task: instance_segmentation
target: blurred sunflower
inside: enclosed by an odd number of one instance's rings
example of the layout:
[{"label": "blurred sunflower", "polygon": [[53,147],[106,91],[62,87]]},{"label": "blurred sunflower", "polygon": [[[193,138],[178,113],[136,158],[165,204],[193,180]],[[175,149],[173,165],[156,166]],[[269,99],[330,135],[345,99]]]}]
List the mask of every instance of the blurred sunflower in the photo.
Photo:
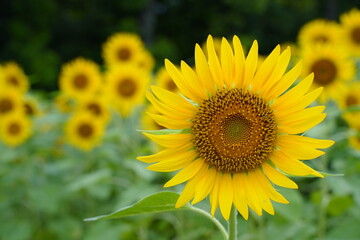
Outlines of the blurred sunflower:
[{"label": "blurred sunflower", "polygon": [[20,112],[15,112],[11,114],[10,114],[3,118],[0,124],[0,137],[3,142],[7,145],[12,146],[17,146],[23,143],[30,136],[31,132],[31,122],[27,116]]},{"label": "blurred sunflower", "polygon": [[25,114],[28,116],[39,116],[41,112],[40,111],[38,104],[34,98],[29,97],[25,97],[23,100],[23,105]]},{"label": "blurred sunflower", "polygon": [[356,135],[352,136],[349,138],[349,142],[350,146],[357,150],[360,150],[360,134],[359,131]]},{"label": "blurred sunflower", "polygon": [[248,206],[260,216],[263,209],[270,214],[275,214],[270,200],[282,203],[289,203],[273,186],[272,183],[287,188],[297,188],[296,184],[282,173],[300,176],[309,175],[324,177],[320,173],[307,166],[301,161],[316,158],[324,153],[321,149],[331,146],[334,141],[316,139],[299,135],[321,122],[325,117],[324,106],[308,107],[321,93],[321,88],[308,92],[313,80],[312,73],[289,91],[288,89],[297,79],[301,71],[301,64],[297,64],[285,74],[290,58],[290,48],[281,53],[278,45],[267,58],[256,72],[259,48],[255,40],[246,59],[238,36],[233,37],[233,48],[224,37],[222,38],[220,60],[216,54],[212,37],[209,35],[207,42],[208,59],[197,44],[195,48],[195,58],[196,72],[183,61],[180,72],[170,61],[165,60],[166,68],[183,95],[173,93],[155,86],[151,87],[153,93],[146,96],[160,114],[150,114],[157,123],[173,130],[144,134],[152,140],[166,148],[150,156],[137,157],[141,161],[154,164],[147,169],[163,172],[179,171],[164,187],[169,187],[188,181],[175,206],[181,207],[192,199],[192,205],[210,195],[211,212],[213,216],[219,205],[223,217],[228,220],[233,204],[246,220],[248,216]]},{"label": "blurred sunflower", "polygon": [[153,70],[155,63],[155,61],[153,57],[149,51],[145,49],[144,49],[139,57],[138,64],[139,67],[147,71],[147,72],[151,72]]},{"label": "blurred sunflower", "polygon": [[23,105],[22,96],[19,92],[12,89],[0,89],[0,122],[4,116],[11,114],[15,112],[22,112],[23,110]]},{"label": "blurred sunflower", "polygon": [[[132,33],[116,33],[108,38],[105,44],[104,42],[102,55],[104,60],[107,65],[113,65],[127,63],[131,62],[136,64],[142,61],[144,61],[144,57],[143,53],[144,49],[144,45],[139,35]],[[149,63],[144,63],[147,64]]]},{"label": "blurred sunflower", "polygon": [[82,100],[78,105],[78,111],[84,111],[88,112],[94,116],[95,118],[100,120],[104,122],[105,123],[109,121],[110,117],[109,106],[109,102],[106,98],[106,96],[105,96],[99,95],[101,96],[93,96],[93,97]]},{"label": "blurred sunflower", "polygon": [[9,87],[14,89],[18,91],[22,94],[23,94],[28,91],[29,85],[27,76],[25,74],[22,69],[17,63],[13,62],[8,62],[4,64],[2,69],[4,74],[4,83],[5,87]]},{"label": "blurred sunflower", "polygon": [[92,114],[84,112],[78,112],[71,116],[65,127],[65,132],[67,140],[70,144],[78,148],[83,150],[88,151],[99,145],[102,137],[104,133],[104,123],[99,120],[94,118]]},{"label": "blurred sunflower", "polygon": [[341,34],[341,29],[338,23],[334,21],[323,19],[315,19],[303,25],[300,30],[298,36],[298,41],[301,47],[306,47],[318,44],[329,44],[338,45],[340,42],[342,37]]},{"label": "blurred sunflower", "polygon": [[354,62],[350,60],[347,54],[342,48],[329,45],[321,45],[319,44],[312,47],[304,48],[301,54],[304,65],[302,75],[305,76],[313,72],[314,74],[314,88],[323,87],[323,91],[319,99],[322,104],[330,99],[337,100],[346,89],[345,84],[354,77],[355,71]]},{"label": "blurred sunflower", "polygon": [[360,130],[360,110],[356,110],[350,109],[357,106],[360,107],[360,82],[353,82],[349,84],[348,84],[345,92],[340,99],[339,104],[340,109],[344,111],[342,117],[343,115],[344,120],[348,123],[350,127]]},{"label": "blurred sunflower", "polygon": [[155,82],[156,86],[158,86],[172,92],[178,92],[178,89],[175,83],[167,71],[165,67],[161,67],[157,72],[155,76]]},{"label": "blurred sunflower", "polygon": [[158,113],[152,105],[147,105],[145,109],[142,113],[141,120],[140,118],[141,129],[148,130],[160,130],[165,128],[165,127],[160,125],[149,116],[149,112],[151,114],[158,114]]},{"label": "blurred sunflower", "polygon": [[96,93],[100,88],[102,82],[102,78],[101,73],[98,66],[95,62],[80,57],[75,59],[68,63],[63,66],[60,75],[59,82],[59,86],[62,93],[67,96],[74,99],[81,99],[86,98]]},{"label": "blurred sunflower", "polygon": [[150,77],[148,73],[134,64],[121,64],[123,65],[118,65],[111,68],[105,73],[105,82],[104,91],[109,95],[112,107],[114,107],[124,118],[130,115],[132,110],[135,106],[140,104],[144,102],[145,92],[150,80]]},{"label": "blurred sunflower", "polygon": [[342,37],[345,43],[345,46],[349,47],[349,51],[352,55],[356,56],[360,56],[360,10],[356,8],[354,8],[348,12],[344,13],[340,16],[340,22],[343,29]]},{"label": "blurred sunflower", "polygon": [[55,102],[56,107],[60,112],[65,113],[69,113],[73,111],[75,107],[75,103],[74,103],[73,99],[63,93],[60,93],[57,97],[56,95]]}]

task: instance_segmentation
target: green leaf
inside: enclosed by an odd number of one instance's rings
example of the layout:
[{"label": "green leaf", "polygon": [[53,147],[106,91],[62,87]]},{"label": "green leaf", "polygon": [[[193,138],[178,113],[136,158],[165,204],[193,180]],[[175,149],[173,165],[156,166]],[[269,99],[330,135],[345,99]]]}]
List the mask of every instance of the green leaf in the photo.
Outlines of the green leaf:
[{"label": "green leaf", "polygon": [[113,219],[149,213],[155,213],[169,211],[173,211],[186,209],[190,209],[189,207],[185,206],[179,208],[175,208],[176,202],[180,194],[173,192],[160,192],[149,196],[132,205],[120,209],[110,214],[85,219],[85,221],[93,221],[105,219]]},{"label": "green leaf", "polygon": [[324,176],[327,177],[342,177],[345,175],[343,174],[329,173],[318,171],[320,173]]},{"label": "green leaf", "polygon": [[163,135],[172,134],[176,134],[185,133],[183,132],[187,129],[183,130],[185,129],[168,129],[152,130],[138,130],[140,129],[136,130],[143,133],[148,133],[154,135]]}]

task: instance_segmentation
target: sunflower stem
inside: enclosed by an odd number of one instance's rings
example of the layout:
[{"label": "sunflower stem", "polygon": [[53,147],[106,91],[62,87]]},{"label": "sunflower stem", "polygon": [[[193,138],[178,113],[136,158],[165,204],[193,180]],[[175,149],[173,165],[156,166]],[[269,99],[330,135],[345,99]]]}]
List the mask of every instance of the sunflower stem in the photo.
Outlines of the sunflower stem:
[{"label": "sunflower stem", "polygon": [[229,238],[227,239],[232,240],[236,240],[237,232],[237,210],[233,205],[232,207],[229,221],[228,222],[228,226]]},{"label": "sunflower stem", "polygon": [[217,219],[207,212],[199,208],[195,207],[191,207],[191,211],[192,210],[201,214],[211,220],[218,228],[223,236],[224,239],[226,240],[230,239],[228,237],[228,234],[225,228],[221,222]]}]

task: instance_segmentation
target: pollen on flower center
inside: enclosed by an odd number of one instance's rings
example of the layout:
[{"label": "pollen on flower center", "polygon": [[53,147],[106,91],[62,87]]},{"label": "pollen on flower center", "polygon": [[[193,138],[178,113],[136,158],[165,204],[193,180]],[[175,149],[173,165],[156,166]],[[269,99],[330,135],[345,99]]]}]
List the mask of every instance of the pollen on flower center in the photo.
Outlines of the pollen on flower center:
[{"label": "pollen on flower center", "polygon": [[277,125],[273,112],[267,103],[257,95],[240,89],[224,89],[219,91],[214,95],[200,104],[192,125],[191,130],[194,135],[194,145],[200,156],[211,166],[219,171],[232,173],[249,171],[261,166],[264,162],[268,160],[276,145]]}]

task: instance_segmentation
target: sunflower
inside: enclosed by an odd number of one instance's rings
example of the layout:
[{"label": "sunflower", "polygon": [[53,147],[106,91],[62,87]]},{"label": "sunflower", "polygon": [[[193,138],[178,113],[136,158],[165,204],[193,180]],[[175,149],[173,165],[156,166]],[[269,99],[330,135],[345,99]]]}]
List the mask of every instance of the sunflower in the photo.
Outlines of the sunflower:
[{"label": "sunflower", "polygon": [[14,89],[18,91],[23,94],[28,90],[29,86],[28,79],[22,69],[17,63],[13,62],[9,62],[4,64],[2,68],[4,76],[4,83],[5,87],[9,87]]},{"label": "sunflower", "polygon": [[102,80],[101,72],[100,72],[99,67],[95,62],[80,57],[75,59],[68,63],[63,66],[60,74],[59,83],[60,89],[62,93],[73,99],[80,99],[85,98],[94,94],[99,90]]},{"label": "sunflower", "polygon": [[165,68],[164,66],[157,71],[155,78],[156,85],[169,91],[174,92],[178,92],[178,89],[175,83]]},{"label": "sunflower", "polygon": [[355,56],[360,56],[360,10],[355,8],[348,12],[344,13],[340,16],[340,21],[343,31],[342,37],[345,43],[345,44],[349,49],[351,54]]},{"label": "sunflower", "polygon": [[77,113],[72,116],[66,124],[65,131],[66,137],[67,135],[68,142],[74,146],[86,151],[88,151],[92,149],[99,144],[104,132],[104,126],[103,122],[97,119],[94,119],[93,115],[82,111]]},{"label": "sunflower", "polygon": [[93,96],[93,97],[82,100],[78,105],[78,111],[83,111],[88,112],[94,116],[95,118],[100,120],[104,122],[105,124],[110,119],[109,104],[108,100],[107,100],[106,96],[99,95],[101,96]]},{"label": "sunflower", "polygon": [[148,73],[134,64],[122,64],[111,67],[105,74],[105,83],[104,90],[110,97],[112,106],[123,116],[126,117],[130,115],[132,109],[137,105],[143,103],[146,89],[149,83],[149,79],[150,77]]},{"label": "sunflower", "polygon": [[139,67],[142,68],[147,71],[150,72],[153,70],[155,64],[155,60],[154,59],[150,52],[148,50],[144,49],[139,57],[138,64]]},{"label": "sunflower", "polygon": [[357,135],[352,136],[349,138],[349,142],[350,146],[352,146],[354,149],[359,150],[360,150],[360,133],[357,133]]},{"label": "sunflower", "polygon": [[[213,37],[213,43],[215,51],[218,57],[220,57],[221,47],[221,38],[217,37]],[[205,56],[208,56],[207,47],[206,48],[207,42],[205,41],[202,45],[201,47],[203,52],[204,52]]]},{"label": "sunflower", "polygon": [[323,45],[319,44],[312,47],[304,48],[301,54],[304,65],[302,75],[305,76],[313,72],[314,74],[314,88],[319,87],[323,87],[323,91],[319,99],[320,102],[323,103],[330,99],[336,100],[345,90],[345,84],[354,77],[355,71],[355,66],[353,62],[342,48],[329,45]]},{"label": "sunflower", "polygon": [[341,108],[344,112],[342,116],[349,125],[351,127],[360,130],[360,120],[359,122],[360,115],[360,111],[358,110],[351,110],[351,108],[356,107],[360,107],[360,82],[353,82],[347,86],[345,92],[340,99],[339,104],[340,110]]},{"label": "sunflower", "polygon": [[23,99],[23,103],[24,111],[27,116],[39,116],[41,112],[40,111],[38,104],[34,98],[28,96]]},{"label": "sunflower", "polygon": [[113,65],[132,62],[137,63],[143,61],[144,44],[141,39],[137,34],[131,33],[116,33],[108,38],[106,42],[104,43],[103,47],[103,51],[102,55],[104,60],[107,65]]},{"label": "sunflower", "polygon": [[323,19],[315,19],[303,25],[300,30],[298,36],[298,41],[301,46],[310,46],[316,44],[329,44],[338,45],[341,41],[341,29],[338,23],[335,22],[335,21]]},{"label": "sunflower", "polygon": [[152,114],[157,114],[159,113],[152,105],[148,105],[142,113],[141,120],[140,119],[141,124],[141,128],[145,130],[158,130],[165,129],[165,127],[160,125],[150,117],[149,113]]},{"label": "sunflower", "polygon": [[325,153],[319,150],[333,145],[333,141],[316,139],[297,134],[305,132],[325,119],[324,106],[306,107],[321,94],[321,88],[308,92],[313,80],[312,73],[293,88],[287,90],[297,79],[301,71],[301,63],[297,64],[285,74],[290,58],[290,48],[281,53],[279,44],[257,70],[258,44],[254,41],[246,59],[238,36],[233,37],[233,48],[225,38],[222,39],[220,59],[216,53],[211,35],[207,41],[207,59],[198,44],[195,48],[195,71],[184,62],[181,62],[181,72],[169,61],[165,60],[165,67],[181,91],[180,95],[152,85],[152,94],[148,93],[148,99],[161,114],[150,114],[155,121],[170,130],[143,133],[148,137],[166,149],[149,156],[137,157],[141,161],[154,164],[147,169],[163,172],[179,171],[164,187],[169,187],[188,181],[175,205],[181,207],[192,199],[192,204],[199,202],[209,195],[212,216],[219,207],[223,217],[228,220],[233,204],[244,218],[248,218],[248,206],[258,214],[262,216],[262,210],[274,214],[271,200],[282,203],[289,203],[273,186],[273,184],[288,188],[297,188],[297,184],[288,178],[284,173],[300,176],[309,175],[323,177],[322,174],[305,165],[301,160],[313,159]]},{"label": "sunflower", "polygon": [[3,117],[13,113],[16,112],[22,112],[23,110],[23,105],[22,96],[19,92],[12,89],[6,89],[6,92],[4,89],[0,89],[0,122]]},{"label": "sunflower", "polygon": [[75,103],[74,103],[73,99],[63,93],[60,93],[57,97],[56,95],[55,102],[56,107],[60,112],[65,113],[69,113],[73,111],[75,107]]},{"label": "sunflower", "polygon": [[0,137],[3,142],[7,145],[12,146],[17,146],[23,143],[30,136],[31,130],[31,122],[27,116],[20,112],[15,112],[11,114],[10,114],[3,118],[0,124]]}]

